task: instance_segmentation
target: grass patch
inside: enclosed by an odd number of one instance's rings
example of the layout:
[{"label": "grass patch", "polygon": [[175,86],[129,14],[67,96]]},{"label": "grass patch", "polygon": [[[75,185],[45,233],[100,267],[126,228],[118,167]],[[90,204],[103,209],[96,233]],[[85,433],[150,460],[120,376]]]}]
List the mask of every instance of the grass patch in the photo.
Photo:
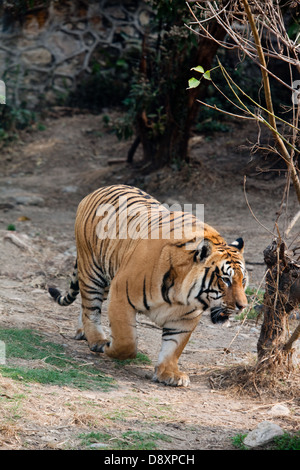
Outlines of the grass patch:
[{"label": "grass patch", "polygon": [[[300,431],[295,434],[286,433],[281,436],[274,438],[273,442],[265,446],[266,450],[300,450]],[[234,446],[240,450],[250,450],[244,445],[243,441],[246,435],[238,434],[232,438],[232,442]]]},{"label": "grass patch", "polygon": [[[96,368],[89,365],[85,365],[74,359],[66,355],[64,347],[62,345],[50,342],[42,335],[30,329],[4,329],[0,331],[0,339],[5,345],[7,364],[0,367],[0,373],[5,377],[9,377],[15,380],[21,380],[27,382],[34,382],[64,386],[69,386],[84,389],[97,389],[108,390],[115,386],[114,380],[104,374]],[[20,359],[19,364],[15,365],[18,359]]]},{"label": "grass patch", "polygon": [[300,450],[300,431],[293,435],[286,433],[283,435],[274,439],[275,446],[274,444],[273,450]]},{"label": "grass patch", "polygon": [[135,395],[131,396],[127,396],[125,404],[122,402],[116,403],[116,407],[112,410],[107,411],[109,412],[104,411],[103,416],[104,418],[113,422],[126,422],[127,418],[132,419],[142,415],[145,419],[146,415],[151,421],[160,422],[158,421],[172,420],[174,413],[172,406],[164,404],[160,404],[160,399],[156,399],[155,397],[148,398],[150,399],[146,401],[144,400],[141,401],[140,397]]},{"label": "grass patch", "polygon": [[248,300],[248,306],[241,314],[236,317],[239,320],[243,320],[247,315],[247,319],[251,319],[256,320],[259,315],[260,314],[263,303],[264,295],[264,291],[262,290],[258,290],[258,293],[256,288],[248,287],[247,288],[245,292]]},{"label": "grass patch", "polygon": [[232,437],[232,443],[234,447],[240,450],[248,450],[248,449],[243,443],[243,441],[247,435],[248,434],[237,434],[237,435]]},{"label": "grass patch", "polygon": [[90,447],[94,444],[104,444],[107,449],[120,450],[153,450],[157,448],[157,441],[171,442],[170,438],[160,433],[154,432],[126,431],[118,437],[113,436],[108,433],[97,433],[93,432],[86,434],[82,434],[78,437],[81,439],[81,445],[85,447]]},{"label": "grass patch", "polygon": [[137,353],[136,357],[132,359],[128,359],[124,360],[114,359],[114,362],[117,367],[121,367],[127,365],[133,364],[134,365],[140,365],[138,364],[145,365],[151,365],[152,363],[151,359],[145,354],[138,352]]}]

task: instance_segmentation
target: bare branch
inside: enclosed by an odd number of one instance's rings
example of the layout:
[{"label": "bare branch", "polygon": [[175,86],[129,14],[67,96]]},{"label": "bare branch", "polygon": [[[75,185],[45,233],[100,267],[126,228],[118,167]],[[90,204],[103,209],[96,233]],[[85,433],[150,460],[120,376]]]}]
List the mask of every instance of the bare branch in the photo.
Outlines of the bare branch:
[{"label": "bare branch", "polygon": [[[189,9],[194,20],[193,25],[199,29],[195,32],[216,42],[220,46],[229,49],[237,48],[260,67],[266,103],[266,109],[249,97],[235,84],[225,69],[221,67],[222,72],[231,90],[241,107],[235,106],[270,129],[278,146],[278,152],[287,165],[300,204],[300,183],[297,171],[293,161],[294,154],[299,151],[296,146],[296,137],[298,130],[299,108],[296,114],[295,105],[293,105],[293,125],[275,116],[269,79],[270,75],[287,88],[294,92],[292,74],[294,66],[300,71],[300,64],[298,55],[300,44],[290,39],[287,33],[279,3],[269,0],[251,0],[251,8],[248,0],[230,0],[225,3],[209,1],[193,3],[197,10],[202,14],[199,21],[193,8],[187,3]],[[267,68],[266,58],[274,58],[289,65],[291,82],[287,83]],[[227,37],[222,41],[217,41],[209,30],[209,20],[211,18],[218,22],[227,33]],[[278,132],[277,125],[277,120],[279,120],[292,128],[293,132],[291,140]],[[252,112],[241,99],[233,87],[233,83],[236,88],[253,102],[258,112]],[[267,112],[267,120],[261,115],[261,111]]]},{"label": "bare branch", "polygon": [[207,107],[217,111],[233,117],[235,118],[252,120],[256,120],[256,118],[252,117],[239,115],[223,110],[215,105],[210,105],[198,99],[197,100],[198,102],[203,105]]}]

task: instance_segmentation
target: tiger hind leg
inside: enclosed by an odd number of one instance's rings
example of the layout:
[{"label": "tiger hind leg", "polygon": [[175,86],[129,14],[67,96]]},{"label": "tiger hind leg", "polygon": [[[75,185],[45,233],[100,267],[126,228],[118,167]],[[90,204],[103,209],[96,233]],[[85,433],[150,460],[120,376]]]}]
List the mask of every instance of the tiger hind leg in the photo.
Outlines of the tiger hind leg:
[{"label": "tiger hind leg", "polygon": [[101,310],[105,286],[101,286],[99,282],[95,283],[91,278],[87,282],[79,281],[79,284],[82,301],[81,309],[79,317],[79,321],[78,328],[76,332],[75,339],[86,339],[90,349],[94,352],[103,352],[103,348],[107,341],[106,336],[101,325]]},{"label": "tiger hind leg", "polygon": [[108,314],[111,332],[111,338],[104,348],[104,352],[110,357],[116,358],[122,360],[136,357],[137,351],[136,317],[136,312],[132,305],[130,305],[124,298],[116,296],[114,281],[111,286],[110,296],[110,300],[108,308]]},{"label": "tiger hind leg", "polygon": [[75,338],[77,340],[86,340],[86,338],[84,332],[84,328],[82,318],[82,307],[80,307],[80,311],[78,319],[78,326],[76,331]]}]

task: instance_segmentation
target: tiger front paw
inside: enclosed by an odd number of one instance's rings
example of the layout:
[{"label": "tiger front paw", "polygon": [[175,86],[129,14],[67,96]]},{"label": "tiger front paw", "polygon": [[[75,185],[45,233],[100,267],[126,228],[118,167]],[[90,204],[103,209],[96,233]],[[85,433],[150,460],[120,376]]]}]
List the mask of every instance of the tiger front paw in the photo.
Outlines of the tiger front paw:
[{"label": "tiger front paw", "polygon": [[86,338],[83,328],[78,328],[75,335],[74,339],[77,340],[86,340]]},{"label": "tiger front paw", "polygon": [[89,347],[91,351],[101,353],[107,352],[105,350],[107,346],[109,346],[110,343],[106,340],[102,340],[104,339],[91,343],[89,343]]},{"label": "tiger front paw", "polygon": [[155,370],[155,372],[152,379],[153,381],[162,383],[169,386],[188,387],[190,384],[190,380],[188,375],[178,370],[179,369],[171,370],[165,369],[160,366],[158,366]]}]

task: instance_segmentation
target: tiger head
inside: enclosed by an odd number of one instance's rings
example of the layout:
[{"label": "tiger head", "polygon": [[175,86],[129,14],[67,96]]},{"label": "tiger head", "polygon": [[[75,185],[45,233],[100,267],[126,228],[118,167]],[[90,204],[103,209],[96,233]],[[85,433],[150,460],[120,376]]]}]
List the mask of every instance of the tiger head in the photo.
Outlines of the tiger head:
[{"label": "tiger head", "polygon": [[242,311],[247,305],[247,298],[245,294],[245,290],[247,283],[247,274],[243,257],[244,243],[242,238],[239,238],[230,245],[221,245],[213,247],[209,241],[204,240],[200,248],[202,259],[205,279],[203,279],[198,295],[196,297],[200,303],[205,302],[209,305],[210,309],[211,319],[213,323],[222,323],[228,320],[230,315]]},{"label": "tiger head", "polygon": [[247,306],[247,298],[245,292],[247,284],[247,273],[243,257],[244,243],[241,237],[236,240],[236,241],[229,245],[225,243],[216,244],[208,239],[204,239],[197,247],[193,254],[193,263],[190,267],[190,271],[185,277],[183,283],[186,287],[185,292],[188,292],[186,300],[187,305],[200,306],[205,310],[210,309],[211,319],[213,323],[222,323],[228,320],[229,315],[240,312]]}]

